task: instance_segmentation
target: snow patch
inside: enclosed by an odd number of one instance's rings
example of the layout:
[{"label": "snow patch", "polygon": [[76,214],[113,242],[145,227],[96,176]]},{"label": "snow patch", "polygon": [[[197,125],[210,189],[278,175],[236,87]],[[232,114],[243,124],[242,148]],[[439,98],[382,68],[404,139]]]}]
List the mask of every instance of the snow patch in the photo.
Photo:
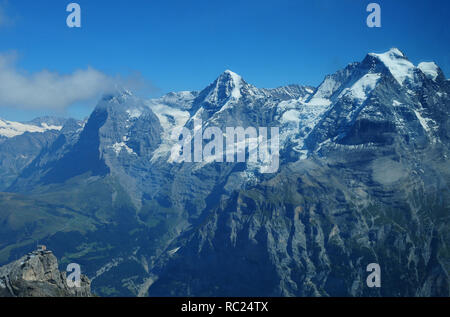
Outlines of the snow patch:
[{"label": "snow patch", "polygon": [[171,107],[164,104],[154,104],[150,106],[151,110],[155,113],[159,120],[164,132],[170,132],[174,127],[183,126],[188,120],[190,116],[188,111],[186,111],[176,108]]},{"label": "snow patch", "polygon": [[301,154],[300,159],[303,159],[307,157],[308,152],[304,147],[304,141],[320,120],[325,112],[330,108],[331,102],[329,99],[318,97],[314,97],[307,103],[293,100],[282,102],[277,106],[278,119],[281,125],[280,130],[280,141],[283,146],[289,141],[294,143],[293,150]]},{"label": "snow patch", "polygon": [[241,98],[241,87],[242,77],[235,73],[229,70],[227,70],[224,72],[228,74],[231,76],[233,84],[233,89],[231,93],[231,96],[236,100]]},{"label": "snow patch", "polygon": [[345,95],[350,97],[356,100],[361,105],[367,98],[371,91],[372,92],[380,78],[381,74],[376,73],[374,74],[370,73],[365,75],[361,78],[350,88],[346,88],[340,93],[339,98]]},{"label": "snow patch", "polygon": [[181,247],[178,247],[169,251],[168,252],[169,255],[172,255],[176,253]]},{"label": "snow patch", "polygon": [[149,105],[151,109],[159,119],[161,126],[163,130],[161,137],[163,141],[155,151],[152,157],[152,161],[171,152],[171,149],[175,141],[172,140],[171,135],[173,130],[178,127],[182,127],[186,124],[190,117],[189,112],[163,104],[158,103]]},{"label": "snow patch", "polygon": [[428,132],[430,131],[429,122],[433,122],[433,120],[432,119],[424,118],[418,111],[414,110],[413,110],[421,125],[426,132]]},{"label": "snow patch", "polygon": [[307,104],[310,106],[330,106],[332,102],[329,99],[325,98],[318,97],[314,96]]},{"label": "snow patch", "polygon": [[134,118],[132,119],[139,118],[142,114],[142,112],[138,109],[134,108],[136,109],[130,109],[126,111],[130,118]]},{"label": "snow patch", "polygon": [[280,120],[283,123],[293,122],[298,125],[299,123],[300,125],[300,111],[293,109],[292,109],[283,113],[283,114]]},{"label": "snow patch", "polygon": [[316,98],[320,98],[327,99],[331,97],[338,87],[339,87],[340,83],[330,76],[327,76],[326,78],[320,86],[314,96]]},{"label": "snow patch", "polygon": [[120,142],[116,143],[111,146],[114,151],[116,154],[117,157],[124,148],[126,150],[128,154],[136,154],[133,150],[126,145],[125,142]]},{"label": "snow patch", "polygon": [[437,65],[433,62],[423,62],[419,64],[418,67],[427,77],[435,81],[439,74],[439,69]]}]

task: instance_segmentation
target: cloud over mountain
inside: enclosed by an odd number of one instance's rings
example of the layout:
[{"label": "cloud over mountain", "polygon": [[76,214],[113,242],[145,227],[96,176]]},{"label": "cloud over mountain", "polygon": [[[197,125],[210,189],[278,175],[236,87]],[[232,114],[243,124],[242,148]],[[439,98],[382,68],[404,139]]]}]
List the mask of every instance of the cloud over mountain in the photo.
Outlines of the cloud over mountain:
[{"label": "cloud over mountain", "polygon": [[95,99],[101,94],[109,92],[113,90],[117,87],[126,86],[130,88],[139,88],[152,86],[141,77],[134,74],[126,78],[118,76],[111,77],[91,67],[76,70],[70,74],[63,74],[46,70],[42,70],[34,73],[28,73],[18,68],[16,63],[17,57],[15,53],[9,53],[7,54],[0,54],[0,106],[13,107],[25,109],[44,109],[61,110],[77,102],[83,102]]}]

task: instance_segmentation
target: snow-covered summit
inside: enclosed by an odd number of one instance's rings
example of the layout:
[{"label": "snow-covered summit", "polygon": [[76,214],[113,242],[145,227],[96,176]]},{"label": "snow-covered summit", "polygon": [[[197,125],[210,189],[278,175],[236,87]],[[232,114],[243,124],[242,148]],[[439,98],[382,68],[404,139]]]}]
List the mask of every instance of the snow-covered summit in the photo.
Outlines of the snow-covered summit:
[{"label": "snow-covered summit", "polygon": [[207,102],[213,103],[228,100],[226,99],[232,98],[236,100],[240,99],[242,95],[241,90],[245,83],[240,75],[235,73],[230,70],[226,70],[221,74],[209,88],[209,93],[204,100]]},{"label": "snow-covered summit", "polygon": [[373,53],[369,53],[368,55],[376,58],[382,62],[389,70],[393,76],[398,82],[401,86],[406,81],[414,81],[414,74],[416,67],[406,57],[398,48],[393,48],[388,51],[384,53],[379,54]]},{"label": "snow-covered summit", "polygon": [[223,74],[225,75],[225,74],[231,77],[231,82],[233,87],[231,92],[231,96],[236,99],[239,99],[241,96],[241,91],[240,91],[242,83],[242,77],[239,75],[235,73],[230,70],[226,70]]},{"label": "snow-covered summit", "polygon": [[230,103],[237,102],[244,97],[255,96],[261,93],[259,89],[249,84],[239,75],[230,70],[226,70],[211,84],[199,93],[199,95],[195,102],[197,104],[208,104],[214,108],[219,107],[219,109],[224,105]]},{"label": "snow-covered summit", "polygon": [[380,54],[374,53],[367,54],[377,59],[382,63],[383,63],[400,85],[407,83],[415,85],[418,82],[417,73],[421,72],[428,78],[435,81],[438,77],[443,76],[443,74],[439,67],[433,62],[423,62],[415,66],[398,48],[393,48],[388,51]]},{"label": "snow-covered summit", "polygon": [[441,72],[439,67],[433,62],[421,62],[420,64],[419,62],[418,68],[429,78],[435,81],[440,74],[440,72]]}]

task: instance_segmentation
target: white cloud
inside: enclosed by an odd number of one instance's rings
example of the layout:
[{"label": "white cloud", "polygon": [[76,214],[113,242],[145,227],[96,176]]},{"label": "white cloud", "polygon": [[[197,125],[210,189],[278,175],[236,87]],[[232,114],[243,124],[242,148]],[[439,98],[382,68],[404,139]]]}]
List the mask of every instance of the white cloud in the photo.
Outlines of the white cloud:
[{"label": "white cloud", "polygon": [[[45,70],[30,74],[19,69],[16,65],[16,54],[0,54],[0,106],[13,107],[25,109],[45,109],[62,110],[75,103],[94,100],[104,93],[110,92],[118,86],[135,86],[137,81],[133,78],[125,80],[119,77],[110,77],[99,71],[89,67],[85,69],[77,70],[72,73],[67,75]],[[142,86],[143,80],[139,80]],[[132,89],[135,87],[126,87]]]}]

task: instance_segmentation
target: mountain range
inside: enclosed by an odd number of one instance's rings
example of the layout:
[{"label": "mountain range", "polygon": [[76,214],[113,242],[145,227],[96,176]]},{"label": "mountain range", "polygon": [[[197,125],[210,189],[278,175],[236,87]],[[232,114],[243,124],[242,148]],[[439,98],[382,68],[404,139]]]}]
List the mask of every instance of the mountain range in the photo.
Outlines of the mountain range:
[{"label": "mountain range", "polygon": [[[142,99],[125,89],[103,96],[87,120],[40,118],[28,123],[0,121],[0,265],[10,262],[33,250],[37,242],[47,244],[61,260],[61,265],[77,262],[92,282],[93,293],[102,296],[450,296],[450,191],[449,147],[450,143],[450,82],[434,62],[425,62],[415,65],[399,50],[395,48],[381,54],[370,53],[360,62],[355,62],[325,78],[318,87],[293,85],[271,89],[259,89],[228,69],[203,90],[170,93],[157,99]],[[170,134],[178,127],[193,129],[194,119],[202,119],[204,127],[280,127],[280,167],[277,173],[260,173],[259,163],[249,162],[171,162],[170,157],[175,141]],[[368,288],[366,266],[377,262],[381,268],[381,288]]]}]

